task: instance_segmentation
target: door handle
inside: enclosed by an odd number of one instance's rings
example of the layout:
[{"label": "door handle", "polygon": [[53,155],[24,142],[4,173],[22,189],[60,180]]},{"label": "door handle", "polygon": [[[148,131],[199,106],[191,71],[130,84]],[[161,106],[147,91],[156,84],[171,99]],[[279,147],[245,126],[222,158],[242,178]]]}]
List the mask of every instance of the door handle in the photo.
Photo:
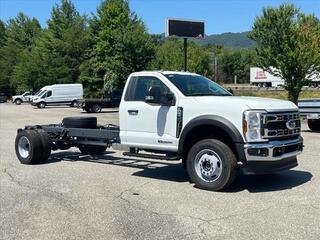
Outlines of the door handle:
[{"label": "door handle", "polygon": [[138,110],[128,110],[129,115],[138,115]]}]

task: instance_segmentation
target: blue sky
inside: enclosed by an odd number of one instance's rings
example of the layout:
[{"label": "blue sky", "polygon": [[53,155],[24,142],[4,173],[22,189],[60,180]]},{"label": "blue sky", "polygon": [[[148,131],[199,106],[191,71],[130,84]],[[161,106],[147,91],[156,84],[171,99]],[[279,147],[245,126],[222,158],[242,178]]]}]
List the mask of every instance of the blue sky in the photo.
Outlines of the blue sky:
[{"label": "blue sky", "polygon": [[[284,2],[294,3],[298,7],[305,13],[314,13],[320,19],[320,0],[129,0],[130,6],[144,21],[150,33],[160,33],[164,32],[165,19],[169,17],[204,20],[206,25],[206,34],[211,34],[227,32],[240,32],[250,30],[255,17],[260,14],[263,6],[278,6]],[[59,0],[0,0],[0,19],[5,21],[16,16],[18,12],[23,12],[31,17],[36,17],[45,28],[47,19],[50,18],[50,13],[53,6],[61,1]],[[80,13],[89,15],[96,12],[96,8],[100,4],[101,0],[73,0],[73,2]]]}]

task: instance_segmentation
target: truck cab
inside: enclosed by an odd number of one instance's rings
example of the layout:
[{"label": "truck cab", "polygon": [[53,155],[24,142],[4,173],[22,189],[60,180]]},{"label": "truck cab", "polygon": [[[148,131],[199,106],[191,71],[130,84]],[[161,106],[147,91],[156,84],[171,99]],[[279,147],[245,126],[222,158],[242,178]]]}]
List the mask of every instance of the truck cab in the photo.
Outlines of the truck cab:
[{"label": "truck cab", "polygon": [[[236,159],[234,165],[241,165],[243,170],[248,174],[267,173],[290,168],[297,165],[296,155],[302,151],[302,139],[300,135],[300,120],[298,108],[292,102],[267,98],[247,97],[236,97],[213,81],[197,74],[181,72],[158,71],[160,72],[144,72],[134,73],[130,75],[126,84],[119,111],[120,115],[120,134],[121,144],[129,146],[133,154],[141,150],[152,152],[161,152],[169,156],[176,156],[182,159],[182,163],[185,167],[189,167],[189,174],[197,175],[192,180],[203,186],[208,186],[213,179],[204,177],[218,171],[219,159],[223,159],[217,152],[227,152]],[[191,169],[194,165],[197,160],[198,173]],[[210,150],[214,145],[218,146],[223,145],[222,149]],[[204,170],[205,163],[208,167]],[[203,150],[202,154],[196,155]]]}]

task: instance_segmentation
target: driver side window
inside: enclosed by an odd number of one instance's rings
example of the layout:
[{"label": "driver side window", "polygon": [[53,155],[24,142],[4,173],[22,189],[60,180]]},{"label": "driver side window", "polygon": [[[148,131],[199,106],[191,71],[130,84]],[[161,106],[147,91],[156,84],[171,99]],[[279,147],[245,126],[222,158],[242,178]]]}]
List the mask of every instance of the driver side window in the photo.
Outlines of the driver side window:
[{"label": "driver side window", "polygon": [[43,98],[47,98],[51,96],[52,95],[52,91],[48,91],[41,97]]},{"label": "driver side window", "polygon": [[125,101],[145,101],[145,95],[146,97],[148,91],[151,86],[158,86],[161,90],[161,94],[166,95],[164,94],[170,93],[170,89],[159,79],[157,77],[149,76],[141,76],[137,77],[132,77],[130,80],[125,97]]}]

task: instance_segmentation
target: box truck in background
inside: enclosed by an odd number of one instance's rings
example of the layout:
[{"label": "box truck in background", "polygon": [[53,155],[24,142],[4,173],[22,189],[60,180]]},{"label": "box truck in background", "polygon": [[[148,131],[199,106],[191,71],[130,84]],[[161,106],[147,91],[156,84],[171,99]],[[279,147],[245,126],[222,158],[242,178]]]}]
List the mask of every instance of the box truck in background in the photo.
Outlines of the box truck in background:
[{"label": "box truck in background", "polygon": [[[274,76],[260,68],[256,67],[251,67],[250,70],[250,84],[253,85],[261,87],[276,87],[284,85],[284,81],[282,78]],[[320,73],[314,73],[307,78],[311,80],[310,81],[309,86],[314,87],[320,87]]]}]

